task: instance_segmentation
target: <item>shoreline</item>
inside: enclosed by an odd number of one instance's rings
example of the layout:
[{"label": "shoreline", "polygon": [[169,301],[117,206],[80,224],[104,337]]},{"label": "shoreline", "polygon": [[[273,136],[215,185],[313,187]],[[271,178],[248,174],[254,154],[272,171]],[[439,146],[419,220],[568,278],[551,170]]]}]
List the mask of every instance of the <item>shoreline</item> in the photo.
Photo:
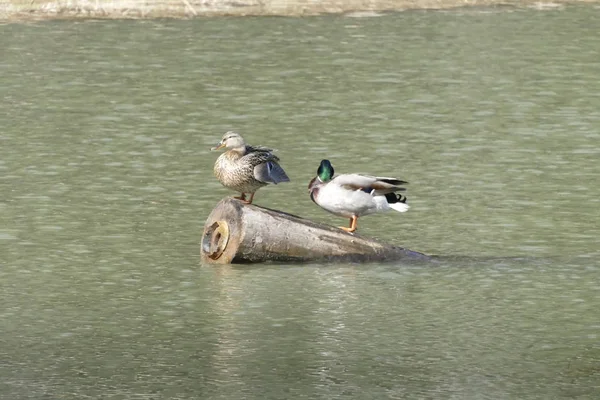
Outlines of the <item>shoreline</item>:
[{"label": "shoreline", "polygon": [[439,10],[443,9],[481,7],[510,8],[533,8],[543,10],[558,9],[570,4],[591,4],[600,2],[600,0],[556,0],[550,1],[528,0],[326,0],[318,2],[314,0],[59,0],[55,1],[35,0],[2,0],[0,4],[0,21],[7,22],[62,19],[139,19],[170,18],[187,19],[199,17],[248,16],[289,16],[294,17],[333,14],[345,14],[356,17],[376,16],[380,13],[387,12],[411,10]]}]

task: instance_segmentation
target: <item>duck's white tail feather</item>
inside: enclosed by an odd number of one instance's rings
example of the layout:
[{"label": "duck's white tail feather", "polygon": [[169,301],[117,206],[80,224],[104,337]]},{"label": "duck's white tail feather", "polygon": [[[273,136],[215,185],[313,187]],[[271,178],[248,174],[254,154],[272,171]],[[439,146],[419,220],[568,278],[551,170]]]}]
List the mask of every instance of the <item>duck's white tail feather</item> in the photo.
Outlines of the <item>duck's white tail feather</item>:
[{"label": "duck's white tail feather", "polygon": [[397,203],[389,203],[389,207],[399,212],[406,212],[410,208],[408,204],[400,202],[395,202]]}]

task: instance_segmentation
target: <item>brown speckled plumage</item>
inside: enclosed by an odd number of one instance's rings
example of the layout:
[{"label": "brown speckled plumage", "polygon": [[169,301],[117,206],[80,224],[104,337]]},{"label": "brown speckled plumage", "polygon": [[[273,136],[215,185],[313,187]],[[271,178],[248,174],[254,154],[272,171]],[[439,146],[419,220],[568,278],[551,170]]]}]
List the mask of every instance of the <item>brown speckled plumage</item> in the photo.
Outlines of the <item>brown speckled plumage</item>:
[{"label": "brown speckled plumage", "polygon": [[289,181],[289,179],[283,170],[278,164],[279,158],[273,154],[271,149],[260,146],[254,146],[246,145],[241,137],[237,134],[233,132],[228,132],[224,136],[218,148],[225,147],[229,149],[226,152],[219,156],[214,165],[214,174],[223,186],[235,191],[241,193],[241,199],[245,201],[245,194],[249,194],[251,203],[254,194],[258,189],[270,183],[278,184],[277,183]]},{"label": "brown speckled plumage", "polygon": [[269,161],[277,162],[279,159],[267,149],[258,151],[250,146],[246,146],[245,150],[245,154],[232,150],[230,150],[220,155],[214,165],[214,173],[218,180],[226,187],[241,193],[251,193],[268,184],[264,182],[261,182],[254,178],[254,167],[262,163]]}]

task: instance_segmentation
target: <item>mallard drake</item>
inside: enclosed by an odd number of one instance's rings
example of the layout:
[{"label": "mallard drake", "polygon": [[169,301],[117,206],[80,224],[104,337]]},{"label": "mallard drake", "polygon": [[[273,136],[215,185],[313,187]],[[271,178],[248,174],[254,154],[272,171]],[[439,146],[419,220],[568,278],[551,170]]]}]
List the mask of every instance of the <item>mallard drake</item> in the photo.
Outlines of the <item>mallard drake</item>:
[{"label": "mallard drake", "polygon": [[334,177],[334,169],[329,160],[322,160],[317,171],[317,176],[310,181],[308,188],[312,201],[324,209],[336,215],[350,218],[350,227],[339,227],[346,232],[354,232],[357,228],[357,220],[359,216],[383,212],[393,209],[399,212],[405,212],[410,208],[406,203],[406,197],[394,192],[406,190],[400,186],[409,183],[395,178],[377,177],[361,174],[344,174]]},{"label": "mallard drake", "polygon": [[[273,154],[273,150],[262,146],[251,146],[246,144],[242,136],[237,133],[230,131],[225,133],[217,146],[210,149],[214,151],[224,148],[228,150],[219,156],[214,165],[214,174],[223,186],[241,193],[240,197],[234,197],[248,204],[252,203],[255,192],[260,188],[270,183],[276,184],[290,180],[278,163],[279,158]],[[250,197],[247,201],[246,197],[247,193]]]}]

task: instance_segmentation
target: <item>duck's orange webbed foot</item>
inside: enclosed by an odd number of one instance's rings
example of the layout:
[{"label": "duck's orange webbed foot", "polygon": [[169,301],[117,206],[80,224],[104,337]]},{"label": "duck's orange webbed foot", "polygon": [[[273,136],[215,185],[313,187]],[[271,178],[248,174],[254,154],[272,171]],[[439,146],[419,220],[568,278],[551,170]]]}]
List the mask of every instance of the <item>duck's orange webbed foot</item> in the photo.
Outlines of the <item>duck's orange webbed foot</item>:
[{"label": "duck's orange webbed foot", "polygon": [[237,199],[246,204],[251,204],[254,196],[254,193],[250,194],[250,198],[247,200],[245,196],[245,193],[243,193],[238,197],[234,197],[232,198]]},{"label": "duck's orange webbed foot", "polygon": [[355,232],[357,228],[357,218],[359,217],[353,216],[350,220],[350,227],[338,227],[348,233],[350,233]]},{"label": "duck's orange webbed foot", "polygon": [[245,193],[241,193],[241,195],[239,196],[235,196],[232,198],[240,200],[245,201]]}]

